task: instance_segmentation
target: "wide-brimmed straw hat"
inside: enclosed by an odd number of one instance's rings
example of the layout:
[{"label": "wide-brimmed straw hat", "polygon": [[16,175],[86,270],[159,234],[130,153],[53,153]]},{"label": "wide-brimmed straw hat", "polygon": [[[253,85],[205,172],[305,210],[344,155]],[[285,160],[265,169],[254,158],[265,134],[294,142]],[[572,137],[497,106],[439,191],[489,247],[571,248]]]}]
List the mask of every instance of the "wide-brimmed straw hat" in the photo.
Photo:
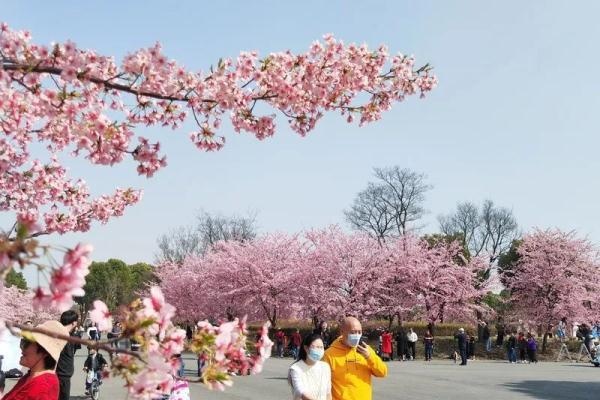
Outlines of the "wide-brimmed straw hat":
[{"label": "wide-brimmed straw hat", "polygon": [[[60,339],[36,332],[29,332],[26,336],[28,338],[32,338],[37,344],[45,349],[52,357],[56,361],[58,361],[60,354],[67,342],[66,340]],[[36,326],[38,328],[58,335],[69,336],[69,330],[58,321],[54,320],[50,320]]]}]

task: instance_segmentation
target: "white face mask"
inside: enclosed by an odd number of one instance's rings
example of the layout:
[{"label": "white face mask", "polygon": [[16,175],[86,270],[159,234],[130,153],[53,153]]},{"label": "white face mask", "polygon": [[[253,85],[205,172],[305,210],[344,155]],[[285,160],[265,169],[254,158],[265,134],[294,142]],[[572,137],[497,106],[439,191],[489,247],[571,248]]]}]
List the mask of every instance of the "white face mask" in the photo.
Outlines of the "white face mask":
[{"label": "white face mask", "polygon": [[361,334],[348,334],[346,341],[346,344],[351,347],[357,347],[359,343],[362,336]]}]

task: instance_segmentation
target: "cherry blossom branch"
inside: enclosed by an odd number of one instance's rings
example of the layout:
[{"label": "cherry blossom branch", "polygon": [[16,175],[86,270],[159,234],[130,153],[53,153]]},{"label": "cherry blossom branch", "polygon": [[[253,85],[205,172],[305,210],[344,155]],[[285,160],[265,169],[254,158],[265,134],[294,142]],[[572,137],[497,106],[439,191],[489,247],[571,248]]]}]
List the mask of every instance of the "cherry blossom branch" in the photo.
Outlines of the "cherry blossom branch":
[{"label": "cherry blossom branch", "polygon": [[51,337],[67,341],[67,342],[76,344],[85,345],[86,347],[98,350],[103,350],[111,354],[118,354],[120,353],[132,356],[145,363],[146,362],[139,353],[125,349],[116,348],[111,346],[109,341],[98,341],[82,339],[76,336],[64,335],[51,331],[36,327],[33,327],[17,323],[5,322],[6,326],[12,334],[22,336],[23,332],[39,333]]}]

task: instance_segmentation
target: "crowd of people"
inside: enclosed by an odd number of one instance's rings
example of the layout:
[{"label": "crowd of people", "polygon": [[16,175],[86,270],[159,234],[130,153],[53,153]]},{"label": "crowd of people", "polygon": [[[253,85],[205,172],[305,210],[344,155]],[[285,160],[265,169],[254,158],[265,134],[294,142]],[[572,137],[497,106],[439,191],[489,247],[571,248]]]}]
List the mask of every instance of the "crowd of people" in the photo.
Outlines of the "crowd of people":
[{"label": "crowd of people", "polygon": [[[417,359],[417,345],[419,338],[414,329],[400,326],[395,333],[388,329],[379,329],[377,347],[371,347],[365,342],[360,321],[353,317],[347,317],[341,323],[339,336],[334,338],[327,322],[323,321],[309,334],[302,338],[299,328],[288,335],[280,328],[275,333],[275,354],[280,357],[290,356],[296,361],[289,367],[288,380],[294,400],[369,400],[371,396],[371,377],[385,377],[387,373],[386,360],[410,361]],[[20,341],[21,356],[19,363],[29,370],[2,399],[7,400],[61,400],[70,398],[71,387],[70,382],[74,372],[74,356],[80,345],[34,331]],[[504,348],[509,363],[537,363],[538,342],[532,331],[509,329],[502,325],[497,325],[496,347]],[[579,324],[569,335],[567,318],[562,318],[553,332],[561,342],[570,337],[578,337],[589,353],[592,363],[600,364],[600,322]],[[454,336],[455,345],[452,357],[462,365],[467,365],[467,360],[474,358],[476,343],[481,343],[487,352],[493,349],[491,334],[488,324],[480,320],[478,335],[468,333],[460,327]],[[79,315],[71,310],[63,313],[58,321],[47,321],[37,327],[53,334],[64,336],[81,336],[84,330],[78,325]],[[83,370],[87,374],[85,390],[88,395],[92,380],[101,381],[101,373],[108,365],[105,358],[93,348],[89,348]],[[433,332],[434,327],[431,323],[422,338],[425,361],[432,361],[436,341]],[[177,398],[189,398],[189,388],[186,381],[179,379],[175,389],[182,396]],[[88,339],[99,340],[99,332],[92,326],[87,329]],[[115,323],[115,329],[110,333],[111,338],[119,338],[121,328]],[[179,366],[178,377],[184,376],[183,361],[178,355]],[[0,396],[5,383],[0,379]],[[188,340],[192,334],[188,331]]]}]

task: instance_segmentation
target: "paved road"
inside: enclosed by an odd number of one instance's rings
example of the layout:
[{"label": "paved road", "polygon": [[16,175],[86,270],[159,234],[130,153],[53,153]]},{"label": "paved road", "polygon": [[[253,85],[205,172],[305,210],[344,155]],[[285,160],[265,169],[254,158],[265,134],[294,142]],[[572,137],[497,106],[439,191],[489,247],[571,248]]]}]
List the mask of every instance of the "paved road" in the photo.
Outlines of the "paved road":
[{"label": "paved road", "polygon": [[[600,368],[593,367],[589,364],[541,363],[534,365],[509,364],[501,362],[473,361],[466,367],[460,367],[445,359],[428,363],[421,361],[388,363],[389,375],[386,379],[374,379],[374,399],[386,400],[391,399],[415,400],[430,399],[459,400],[522,400],[527,399],[550,400],[588,400],[600,398]],[[286,378],[290,359],[269,359],[266,365],[264,372],[257,376],[234,378],[235,386],[224,392],[212,392],[199,385],[192,385],[192,399],[213,400],[239,400],[243,399],[278,400],[291,398]],[[113,400],[126,399],[126,393],[120,380],[106,380],[101,389],[101,398]],[[72,399],[83,400],[84,374],[80,372],[74,376],[72,384]],[[194,374],[195,360],[191,357],[185,357],[187,373]],[[79,354],[76,358],[76,370],[81,371],[84,356]],[[7,386],[13,386],[10,381]]]}]

